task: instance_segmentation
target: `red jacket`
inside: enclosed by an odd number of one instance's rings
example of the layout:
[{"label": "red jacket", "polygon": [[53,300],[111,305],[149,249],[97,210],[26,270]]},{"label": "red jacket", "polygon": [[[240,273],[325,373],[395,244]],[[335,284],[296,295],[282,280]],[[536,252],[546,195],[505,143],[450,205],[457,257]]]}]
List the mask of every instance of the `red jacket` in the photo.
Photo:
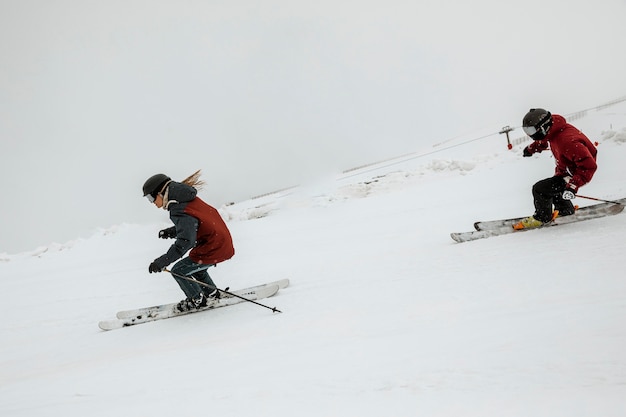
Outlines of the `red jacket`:
[{"label": "red jacket", "polygon": [[576,190],[580,187],[590,182],[597,168],[596,160],[597,150],[590,140],[579,130],[575,127],[567,123],[564,117],[559,115],[552,115],[553,120],[553,124],[550,128],[547,135],[543,140],[535,141],[528,146],[528,150],[532,153],[539,152],[550,148],[555,158],[556,163],[555,176],[570,177],[569,185]]},{"label": "red jacket", "polygon": [[168,184],[166,192],[167,200],[165,207],[170,212],[170,218],[174,224],[171,231],[175,234],[176,239],[167,252],[155,260],[158,266],[164,267],[184,256],[186,252],[190,250],[189,257],[193,262],[201,264],[217,264],[233,257],[234,249],[231,235],[225,223],[217,210],[196,196],[198,191],[190,186],[173,181]]},{"label": "red jacket", "polygon": [[189,256],[192,261],[203,264],[216,264],[229,259],[234,256],[234,249],[231,235],[225,223],[217,210],[200,199],[196,197],[186,205],[184,212],[198,220],[198,227],[196,241],[196,246],[190,251]]}]

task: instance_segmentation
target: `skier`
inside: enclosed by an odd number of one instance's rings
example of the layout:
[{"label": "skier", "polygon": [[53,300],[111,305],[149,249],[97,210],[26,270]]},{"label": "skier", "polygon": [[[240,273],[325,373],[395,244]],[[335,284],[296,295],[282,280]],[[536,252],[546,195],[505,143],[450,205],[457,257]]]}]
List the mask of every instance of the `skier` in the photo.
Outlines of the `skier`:
[{"label": "skier", "polygon": [[[175,238],[176,240],[165,254],[155,259],[149,266],[149,273],[162,272],[169,264],[180,259],[172,268],[172,274],[187,297],[176,305],[179,311],[186,311],[206,306],[209,298],[219,298],[219,292],[207,271],[208,268],[231,258],[234,254],[234,250],[231,235],[225,223],[217,210],[195,195],[205,182],[199,180],[200,172],[199,170],[181,182],[176,182],[164,174],[157,174],[147,179],[142,189],[144,196],[157,207],[168,211],[174,226],[160,231],[158,235],[162,239]],[[210,286],[209,288],[181,278],[179,276],[189,277]],[[182,258],[190,248],[189,256]]]},{"label": "skier", "polygon": [[532,188],[535,210],[534,214],[513,225],[514,229],[536,228],[552,221],[557,216],[565,216],[574,214],[575,208],[571,200],[575,198],[577,192],[580,187],[590,182],[597,168],[596,161],[597,150],[590,140],[577,128],[566,122],[564,117],[540,108],[530,109],[523,119],[523,131],[535,141],[523,149],[523,157],[529,157],[535,153],[539,153],[549,148],[554,156],[556,164],[555,175],[537,182]]}]

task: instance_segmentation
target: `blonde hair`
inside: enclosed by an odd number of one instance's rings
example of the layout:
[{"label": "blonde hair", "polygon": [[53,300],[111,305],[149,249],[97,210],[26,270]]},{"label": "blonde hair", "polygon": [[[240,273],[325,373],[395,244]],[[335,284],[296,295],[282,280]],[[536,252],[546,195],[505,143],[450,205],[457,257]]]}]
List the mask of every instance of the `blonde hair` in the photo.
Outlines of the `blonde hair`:
[{"label": "blonde hair", "polygon": [[201,170],[198,170],[191,175],[183,180],[182,183],[190,186],[196,189],[196,190],[200,190],[205,185],[205,181],[199,179],[199,178],[201,174]]}]

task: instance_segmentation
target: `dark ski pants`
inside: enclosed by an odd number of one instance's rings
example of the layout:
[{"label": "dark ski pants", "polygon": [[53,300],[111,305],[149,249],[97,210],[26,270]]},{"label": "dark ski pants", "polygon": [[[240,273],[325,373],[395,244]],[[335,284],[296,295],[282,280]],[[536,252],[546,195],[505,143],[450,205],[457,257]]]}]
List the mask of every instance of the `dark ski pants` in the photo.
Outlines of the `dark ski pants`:
[{"label": "dark ski pants", "polygon": [[534,200],[535,212],[533,216],[538,220],[544,222],[551,221],[553,210],[558,210],[560,216],[572,215],[575,211],[573,203],[569,200],[565,200],[561,197],[566,186],[566,182],[564,178],[559,176],[555,176],[537,182],[532,189]]},{"label": "dark ski pants", "polygon": [[[196,298],[202,291],[207,295],[211,293],[216,287],[207,271],[208,268],[216,265],[212,264],[199,264],[192,261],[189,257],[185,257],[176,263],[171,270],[175,279],[187,297]],[[213,288],[209,288],[180,278],[175,275],[180,275],[191,278],[208,285]]]}]

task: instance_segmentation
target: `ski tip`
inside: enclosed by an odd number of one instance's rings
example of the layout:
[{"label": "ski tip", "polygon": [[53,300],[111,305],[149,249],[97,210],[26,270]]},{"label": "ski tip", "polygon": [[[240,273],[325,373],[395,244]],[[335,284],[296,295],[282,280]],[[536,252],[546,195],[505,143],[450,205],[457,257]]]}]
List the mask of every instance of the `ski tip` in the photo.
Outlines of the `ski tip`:
[{"label": "ski tip", "polygon": [[278,281],[277,280],[275,284],[279,286],[280,290],[281,289],[288,287],[290,283],[290,280],[286,278],[284,279]]},{"label": "ski tip", "polygon": [[275,285],[270,285],[262,288],[256,291],[254,299],[261,299],[270,297],[276,294],[280,289],[279,285],[273,284]]},{"label": "ski tip", "polygon": [[475,230],[479,231],[480,229],[481,231],[480,227],[480,223],[482,222],[478,221],[476,222],[474,222],[474,226]]},{"label": "ski tip", "polygon": [[117,329],[122,327],[124,326],[120,326],[121,322],[117,320],[106,320],[104,321],[100,321],[98,325],[101,330],[106,331]]},{"label": "ski tip", "polygon": [[455,233],[450,233],[450,237],[456,242],[458,243],[462,243],[464,241],[460,238],[459,233],[453,232]]}]

